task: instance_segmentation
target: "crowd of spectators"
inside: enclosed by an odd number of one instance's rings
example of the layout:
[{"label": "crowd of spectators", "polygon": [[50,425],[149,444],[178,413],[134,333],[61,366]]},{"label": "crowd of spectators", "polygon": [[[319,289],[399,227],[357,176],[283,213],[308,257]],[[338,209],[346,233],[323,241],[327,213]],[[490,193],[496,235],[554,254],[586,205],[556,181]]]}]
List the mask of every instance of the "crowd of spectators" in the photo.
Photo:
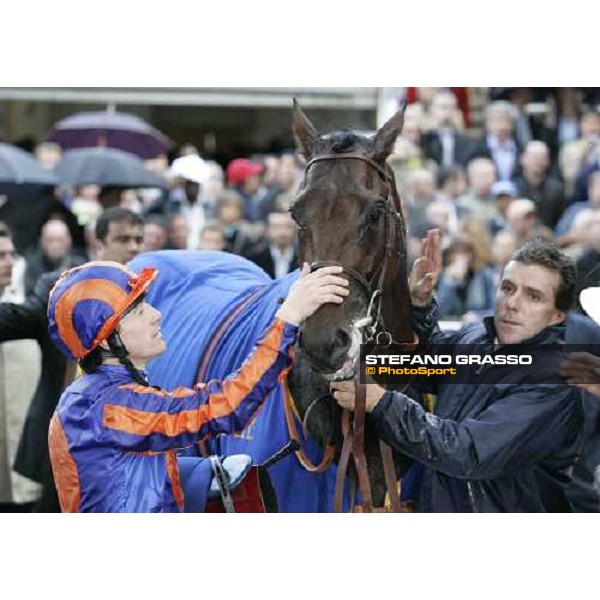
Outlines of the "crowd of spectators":
[{"label": "crowd of spectators", "polygon": [[389,160],[398,181],[409,232],[409,256],[416,256],[424,233],[433,226],[441,228],[444,253],[444,271],[437,286],[442,316],[447,319],[469,320],[492,309],[499,272],[508,255],[528,240],[539,237],[553,240],[577,262],[579,289],[599,279],[593,272],[600,250],[597,222],[600,218],[600,117],[596,97],[572,90],[543,90],[519,88],[492,88],[488,104],[485,108],[482,131],[476,134],[464,127],[464,115],[452,90],[430,88],[406,108],[405,130]]},{"label": "crowd of spectators", "polygon": [[[388,160],[398,186],[408,233],[408,256],[412,263],[429,228],[440,228],[445,265],[437,289],[442,319],[470,322],[493,310],[496,288],[503,266],[521,245],[537,236],[555,240],[577,263],[579,288],[598,283],[596,267],[600,258],[600,116],[594,103],[577,93],[567,94],[549,90],[543,102],[532,102],[531,90],[508,88],[488,98],[482,131],[465,128],[466,118],[454,92],[445,88],[429,88],[406,107],[404,130]],[[287,212],[303,174],[303,163],[294,152],[234,158],[224,166],[202,156],[193,146],[185,145],[172,161],[163,155],[145,164],[166,180],[165,190],[102,189],[92,184],[76,189],[59,188],[60,209],[52,212],[40,228],[38,242],[17,255],[7,226],[1,225],[0,265],[0,295],[3,301],[26,304],[43,277],[93,259],[127,262],[141,252],[171,249],[225,251],[249,258],[273,278],[281,278],[298,267],[295,226]],[[60,157],[60,149],[53,144],[40,144],[35,155],[43,168],[51,168]],[[15,453],[0,447],[0,471],[8,469]],[[0,318],[0,341],[19,337],[6,326]],[[0,501],[14,507],[20,496],[8,493]],[[43,484],[47,473],[24,474]],[[46,296],[50,287],[47,282],[36,293]],[[21,428],[26,410],[20,409]],[[58,388],[47,393],[58,396]],[[32,502],[31,494],[22,497]]]}]

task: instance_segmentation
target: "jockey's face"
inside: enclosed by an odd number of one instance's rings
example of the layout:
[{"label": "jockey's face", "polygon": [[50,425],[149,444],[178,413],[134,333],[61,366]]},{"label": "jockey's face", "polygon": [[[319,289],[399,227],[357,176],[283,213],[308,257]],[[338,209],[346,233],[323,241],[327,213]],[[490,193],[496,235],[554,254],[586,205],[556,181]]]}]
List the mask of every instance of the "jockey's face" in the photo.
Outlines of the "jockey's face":
[{"label": "jockey's face", "polygon": [[136,367],[144,368],[151,359],[163,353],[167,346],[162,336],[160,327],[161,313],[144,300],[136,306],[121,319],[118,331],[123,342],[129,353],[129,357]]}]

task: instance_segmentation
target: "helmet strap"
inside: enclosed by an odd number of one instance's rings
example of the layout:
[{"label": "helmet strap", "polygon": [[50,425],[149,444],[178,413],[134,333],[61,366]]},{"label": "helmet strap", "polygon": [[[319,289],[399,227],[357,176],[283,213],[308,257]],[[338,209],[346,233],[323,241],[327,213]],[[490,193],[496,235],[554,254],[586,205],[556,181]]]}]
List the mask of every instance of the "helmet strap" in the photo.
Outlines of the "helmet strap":
[{"label": "helmet strap", "polygon": [[125,367],[137,383],[144,386],[148,386],[148,382],[145,377],[135,366],[129,358],[129,354],[118,332],[115,331],[107,337],[107,342],[110,349],[110,355],[118,359],[121,365]]}]

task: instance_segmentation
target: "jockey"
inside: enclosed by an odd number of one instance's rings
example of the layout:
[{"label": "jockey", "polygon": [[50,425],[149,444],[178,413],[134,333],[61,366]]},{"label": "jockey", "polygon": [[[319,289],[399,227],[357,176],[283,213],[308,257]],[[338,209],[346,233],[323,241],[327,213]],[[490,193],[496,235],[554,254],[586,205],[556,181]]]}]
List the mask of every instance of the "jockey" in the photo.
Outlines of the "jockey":
[{"label": "jockey", "polygon": [[292,364],[299,325],[325,303],[341,303],[348,294],[346,279],[339,277],[342,267],[328,267],[311,274],[307,265],[260,341],[240,369],[222,382],[213,381],[190,388],[178,388],[170,392],[148,385],[144,371],[147,363],[167,349],[160,328],[161,314],[144,300],[144,294],[158,275],[156,269],[146,268],[137,274],[116,262],[91,262],[64,273],[51,292],[48,309],[50,337],[69,359],[78,361],[85,374],[63,392],[50,425],[49,442],[51,461],[63,512],[178,512],[183,510],[184,500],[176,452],[210,436],[241,431]]}]

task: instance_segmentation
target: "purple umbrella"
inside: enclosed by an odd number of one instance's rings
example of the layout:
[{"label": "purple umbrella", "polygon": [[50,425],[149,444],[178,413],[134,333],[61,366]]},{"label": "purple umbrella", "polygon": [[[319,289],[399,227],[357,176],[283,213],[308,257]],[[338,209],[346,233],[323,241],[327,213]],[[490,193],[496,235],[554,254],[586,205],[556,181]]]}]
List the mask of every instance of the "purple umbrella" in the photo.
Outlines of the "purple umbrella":
[{"label": "purple umbrella", "polygon": [[57,143],[64,149],[99,147],[108,147],[123,150],[134,154],[143,159],[151,159],[165,153],[171,144],[171,140],[138,116],[131,114],[108,110],[99,112],[85,112],[77,113],[66,118],[57,123],[49,141]]}]

